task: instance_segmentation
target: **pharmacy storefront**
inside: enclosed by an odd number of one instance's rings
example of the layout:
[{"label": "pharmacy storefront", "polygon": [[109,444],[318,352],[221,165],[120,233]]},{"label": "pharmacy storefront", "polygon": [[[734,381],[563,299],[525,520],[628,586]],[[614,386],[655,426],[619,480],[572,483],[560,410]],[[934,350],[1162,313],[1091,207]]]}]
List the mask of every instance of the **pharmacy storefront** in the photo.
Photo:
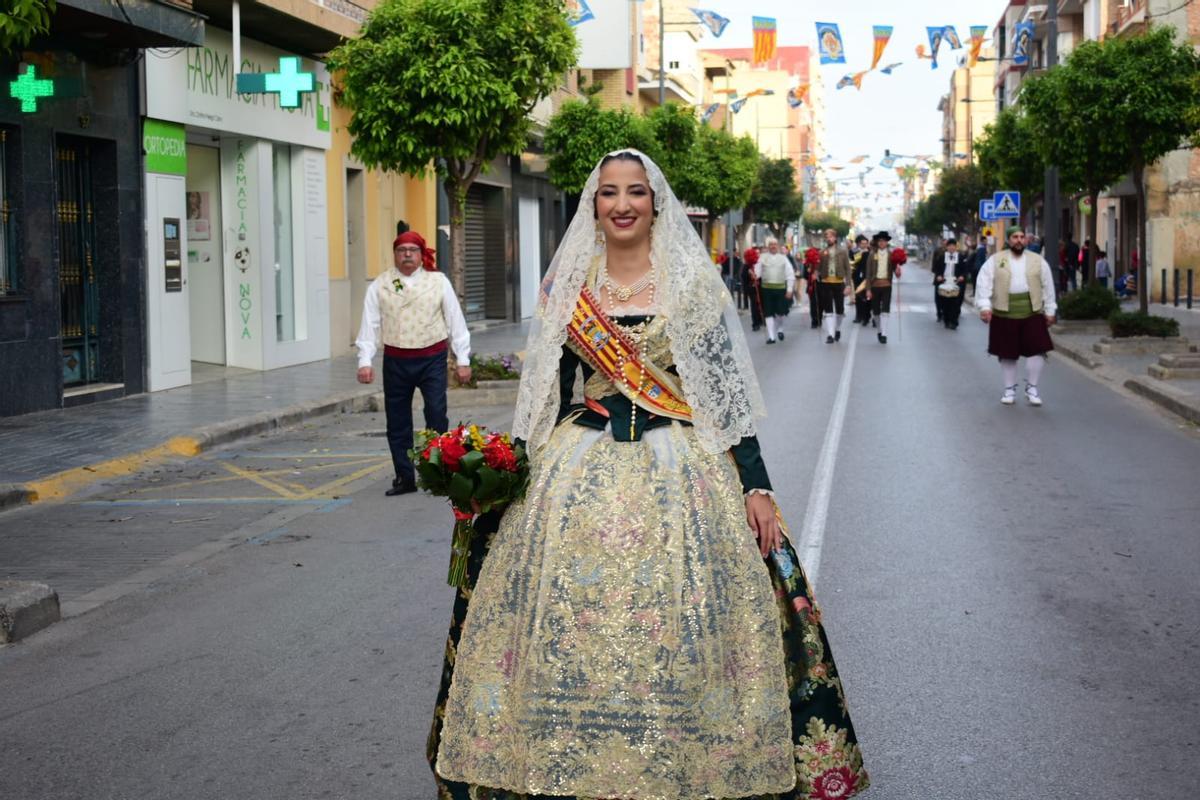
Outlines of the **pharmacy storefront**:
[{"label": "pharmacy storefront", "polygon": [[[143,144],[146,155],[146,199],[149,390],[167,389],[224,373],[227,367],[263,370],[325,359],[330,356],[328,259],[325,150],[331,145],[329,76],[322,63],[302,58],[299,70],[315,74],[316,91],[300,94],[299,108],[282,107],[279,93],[241,94],[237,93],[231,33],[209,26],[204,47],[147,53]],[[282,73],[280,58],[293,55],[242,37],[241,73]]]}]

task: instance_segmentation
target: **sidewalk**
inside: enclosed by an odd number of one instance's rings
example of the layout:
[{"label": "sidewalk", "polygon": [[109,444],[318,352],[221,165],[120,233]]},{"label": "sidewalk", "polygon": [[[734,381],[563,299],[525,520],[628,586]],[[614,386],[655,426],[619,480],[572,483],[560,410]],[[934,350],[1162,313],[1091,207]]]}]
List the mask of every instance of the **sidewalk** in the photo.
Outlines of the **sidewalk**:
[{"label": "sidewalk", "polygon": [[[1106,333],[1081,333],[1054,331],[1054,345],[1059,354],[1076,362],[1114,384],[1122,386],[1192,423],[1200,425],[1200,378],[1178,377],[1165,380],[1151,375],[1150,368],[1159,365],[1159,353],[1099,353],[1097,346]],[[1200,306],[1189,311],[1182,304],[1177,308],[1169,304],[1151,303],[1149,309],[1152,315],[1169,317],[1179,320],[1181,334],[1193,347],[1200,344]],[[1133,299],[1122,302],[1122,309],[1128,311],[1137,310],[1137,301]]]},{"label": "sidewalk", "polygon": [[[64,497],[98,479],[129,473],[168,456],[193,456],[216,445],[288,425],[317,415],[368,407],[371,397],[381,392],[381,384],[363,385],[356,382],[356,356],[349,348],[329,360],[262,372],[250,372],[166,391],[137,395],[112,401],[0,419],[0,509],[17,504]],[[529,323],[501,323],[472,330],[472,351],[485,356],[523,350]],[[467,400],[453,397],[451,403]]]}]

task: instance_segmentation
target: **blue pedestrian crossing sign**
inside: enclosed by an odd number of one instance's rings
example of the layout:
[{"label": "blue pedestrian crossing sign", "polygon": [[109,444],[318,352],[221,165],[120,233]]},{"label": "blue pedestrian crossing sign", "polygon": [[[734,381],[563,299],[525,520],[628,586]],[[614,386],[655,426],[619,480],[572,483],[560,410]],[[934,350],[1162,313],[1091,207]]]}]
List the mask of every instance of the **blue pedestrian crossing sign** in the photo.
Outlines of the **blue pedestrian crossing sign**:
[{"label": "blue pedestrian crossing sign", "polygon": [[1020,193],[1015,191],[996,191],[993,197],[994,208],[993,215],[994,219],[1009,218],[1019,218],[1021,202]]},{"label": "blue pedestrian crossing sign", "polygon": [[979,203],[979,217],[981,221],[987,222],[995,220],[994,212],[995,204],[993,199],[981,199]]}]

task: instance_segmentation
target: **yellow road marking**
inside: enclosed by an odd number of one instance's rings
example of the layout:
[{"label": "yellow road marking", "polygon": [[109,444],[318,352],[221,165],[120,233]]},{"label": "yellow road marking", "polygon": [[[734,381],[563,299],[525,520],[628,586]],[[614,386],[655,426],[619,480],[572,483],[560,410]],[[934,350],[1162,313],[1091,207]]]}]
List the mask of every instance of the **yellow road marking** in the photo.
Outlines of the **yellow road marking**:
[{"label": "yellow road marking", "polygon": [[368,466],[335,480],[315,488],[303,495],[301,499],[323,499],[330,496],[335,491],[358,479],[392,466],[390,458],[386,459],[381,459],[379,463]]},{"label": "yellow road marking", "polygon": [[259,485],[287,499],[302,499],[297,490],[288,487],[264,477],[260,474],[233,465],[226,462],[221,462],[221,466],[236,475]]},{"label": "yellow road marking", "polygon": [[[254,472],[259,476],[270,478],[299,472],[304,473],[315,472],[337,467],[354,466],[358,464],[376,463],[382,460],[380,456],[363,457],[362,454],[355,454],[355,460],[315,466],[293,467]],[[235,474],[225,476],[195,480],[187,480],[175,483],[157,486],[143,487],[140,492],[163,491],[242,480],[243,476]],[[280,481],[280,483],[293,487],[300,491],[307,492],[309,487],[294,482]],[[390,460],[383,456],[382,461]]]},{"label": "yellow road marking", "polygon": [[176,437],[161,445],[128,455],[85,467],[72,468],[25,485],[31,492],[30,503],[64,498],[99,480],[125,476],[174,457],[192,457],[202,452],[199,441],[191,437]]}]

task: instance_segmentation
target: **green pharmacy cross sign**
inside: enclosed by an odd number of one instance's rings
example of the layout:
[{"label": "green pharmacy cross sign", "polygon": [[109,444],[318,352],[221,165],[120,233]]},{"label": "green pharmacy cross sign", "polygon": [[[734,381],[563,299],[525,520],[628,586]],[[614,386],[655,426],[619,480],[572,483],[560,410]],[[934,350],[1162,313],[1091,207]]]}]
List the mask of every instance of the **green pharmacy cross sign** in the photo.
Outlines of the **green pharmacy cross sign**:
[{"label": "green pharmacy cross sign", "polygon": [[19,101],[21,112],[30,113],[36,112],[39,99],[52,97],[56,94],[54,81],[49,79],[41,79],[37,77],[35,65],[28,65],[23,73],[19,74],[18,79],[9,82],[9,96]]},{"label": "green pharmacy cross sign", "polygon": [[284,108],[298,108],[301,104],[301,94],[316,91],[315,77],[312,72],[300,72],[301,58],[294,56],[285,56],[279,58],[279,73],[238,73],[237,78],[237,88],[239,93],[248,94],[275,93],[279,95],[280,106]]}]

